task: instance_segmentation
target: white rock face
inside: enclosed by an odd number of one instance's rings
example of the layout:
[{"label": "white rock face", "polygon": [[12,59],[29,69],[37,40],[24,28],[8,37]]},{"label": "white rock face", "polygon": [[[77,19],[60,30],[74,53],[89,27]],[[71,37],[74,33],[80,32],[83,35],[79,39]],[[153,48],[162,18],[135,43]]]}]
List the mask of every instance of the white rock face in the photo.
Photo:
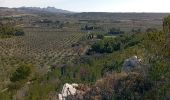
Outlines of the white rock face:
[{"label": "white rock face", "polygon": [[76,87],[78,87],[78,84],[72,83],[74,84],[70,84],[66,83],[67,84],[64,84],[61,94],[58,94],[59,100],[65,100],[66,97],[70,95],[75,95],[77,90],[76,91]]},{"label": "white rock face", "polygon": [[128,72],[135,68],[140,68],[141,66],[140,61],[141,63],[141,59],[137,59],[139,58],[137,56],[133,56],[133,57],[126,59],[123,64],[122,71],[127,72]]}]

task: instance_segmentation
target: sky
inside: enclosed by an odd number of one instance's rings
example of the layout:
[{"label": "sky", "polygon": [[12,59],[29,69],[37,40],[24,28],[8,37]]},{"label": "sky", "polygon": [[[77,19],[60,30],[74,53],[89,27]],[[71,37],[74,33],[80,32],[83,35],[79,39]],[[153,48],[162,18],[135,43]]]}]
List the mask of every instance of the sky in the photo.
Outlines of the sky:
[{"label": "sky", "polygon": [[24,7],[22,6],[29,7],[41,7],[41,8],[50,6],[51,7],[55,7],[61,9],[78,12],[170,12],[170,0],[0,0],[0,7]]}]

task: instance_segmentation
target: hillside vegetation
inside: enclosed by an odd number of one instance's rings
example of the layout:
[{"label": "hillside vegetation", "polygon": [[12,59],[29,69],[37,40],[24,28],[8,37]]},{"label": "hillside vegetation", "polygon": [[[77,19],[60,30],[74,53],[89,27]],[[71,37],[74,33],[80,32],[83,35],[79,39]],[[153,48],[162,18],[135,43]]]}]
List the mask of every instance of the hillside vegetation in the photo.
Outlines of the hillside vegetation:
[{"label": "hillside vegetation", "polygon": [[[94,98],[104,100],[110,100],[114,99],[119,100],[129,99],[127,100],[136,99],[155,99],[164,100],[169,98],[170,94],[170,79],[169,74],[170,76],[170,70],[169,66],[170,62],[170,45],[168,45],[169,38],[167,38],[167,34],[169,34],[169,31],[159,31],[155,32],[151,32],[139,34],[125,35],[121,35],[114,38],[105,38],[97,42],[91,47],[90,52],[94,51],[93,56],[95,52],[101,54],[104,56],[98,56],[91,58],[84,63],[77,66],[72,66],[65,68],[64,67],[53,72],[47,75],[50,79],[55,76],[55,77],[59,77],[61,83],[63,84],[67,82],[74,83],[74,82],[79,83],[83,83],[91,88],[91,90],[86,92],[83,96],[83,99],[90,100]],[[125,59],[126,59],[135,55],[137,55],[137,57],[141,58],[141,69],[140,69],[127,73],[122,72],[123,63]],[[163,27],[169,27],[169,24],[167,24]],[[169,21],[166,22],[166,17],[164,22],[169,23]],[[114,49],[114,47],[118,47],[118,49]],[[76,97],[70,97],[75,98]]]},{"label": "hillside vegetation", "polygon": [[[57,94],[61,92],[62,88],[65,83],[77,83],[81,86],[79,88],[83,90],[83,94],[74,96],[69,96],[67,100],[125,100],[123,99],[132,100],[144,100],[142,99],[151,100],[168,100],[170,96],[170,47],[169,43],[170,39],[170,16],[165,17],[163,20],[163,26],[158,25],[156,20],[154,23],[145,25],[141,21],[140,16],[136,15],[142,24],[141,30],[136,27],[132,27],[127,23],[131,23],[130,17],[124,20],[118,20],[120,14],[114,14],[118,16],[118,18],[112,19],[112,14],[102,14],[94,20],[95,16],[99,13],[94,14],[88,13],[59,15],[44,13],[40,13],[35,16],[25,16],[5,18],[0,19],[6,22],[12,22],[13,26],[6,24],[0,24],[0,48],[0,99],[5,100],[57,100],[58,96]],[[132,70],[126,72],[123,68],[126,64],[125,63],[127,60],[135,57],[140,60],[140,68],[133,66]],[[105,17],[100,17],[105,15],[110,20],[104,20]],[[133,16],[130,14],[126,14],[124,15]],[[126,25],[121,27],[124,22]],[[143,16],[146,20],[147,16]],[[150,23],[148,19],[146,23]],[[114,26],[119,22],[118,26]],[[137,22],[133,24],[139,24]],[[20,26],[20,29],[16,28]]]},{"label": "hillside vegetation", "polygon": [[13,36],[23,36],[24,35],[24,31],[21,29],[16,28],[11,25],[10,23],[4,24],[0,23],[0,38],[5,38]]}]

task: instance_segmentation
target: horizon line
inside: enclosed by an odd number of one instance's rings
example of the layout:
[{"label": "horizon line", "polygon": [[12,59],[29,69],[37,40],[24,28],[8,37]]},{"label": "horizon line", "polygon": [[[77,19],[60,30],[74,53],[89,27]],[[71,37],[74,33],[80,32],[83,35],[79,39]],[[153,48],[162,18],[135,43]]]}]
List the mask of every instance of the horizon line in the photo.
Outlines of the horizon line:
[{"label": "horizon line", "polygon": [[170,13],[170,12],[159,12],[151,11],[153,12],[148,11],[150,12],[144,11],[141,12],[140,10],[139,12],[137,10],[136,12],[132,11],[124,11],[126,12],[120,11],[113,11],[115,12],[107,11],[109,12],[105,11],[107,12],[99,11],[71,11],[66,9],[58,8],[57,8],[53,6],[40,7],[38,6],[24,6],[16,7],[12,7],[2,6],[4,7],[0,7],[1,8],[12,8],[10,9],[17,8],[22,8],[23,7],[28,8],[32,8],[30,7],[35,8],[42,8],[40,9],[51,7],[58,9],[63,10],[69,11],[74,13]]}]

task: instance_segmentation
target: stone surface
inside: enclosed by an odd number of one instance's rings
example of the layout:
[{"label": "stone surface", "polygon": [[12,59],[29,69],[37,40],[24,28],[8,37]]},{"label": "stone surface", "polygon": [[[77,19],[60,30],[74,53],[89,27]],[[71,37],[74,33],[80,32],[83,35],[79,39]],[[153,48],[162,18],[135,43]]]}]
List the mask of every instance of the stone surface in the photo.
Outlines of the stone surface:
[{"label": "stone surface", "polygon": [[137,56],[132,56],[134,57],[131,57],[125,60],[123,64],[122,71],[127,72],[134,70],[132,69],[137,69],[141,68],[141,62],[140,64],[141,60],[140,58],[139,60]]},{"label": "stone surface", "polygon": [[58,94],[59,100],[65,100],[65,98],[71,95],[75,95],[77,91],[76,87],[78,87],[78,84],[72,83],[74,84],[71,84],[65,83],[62,90],[61,94]]}]

